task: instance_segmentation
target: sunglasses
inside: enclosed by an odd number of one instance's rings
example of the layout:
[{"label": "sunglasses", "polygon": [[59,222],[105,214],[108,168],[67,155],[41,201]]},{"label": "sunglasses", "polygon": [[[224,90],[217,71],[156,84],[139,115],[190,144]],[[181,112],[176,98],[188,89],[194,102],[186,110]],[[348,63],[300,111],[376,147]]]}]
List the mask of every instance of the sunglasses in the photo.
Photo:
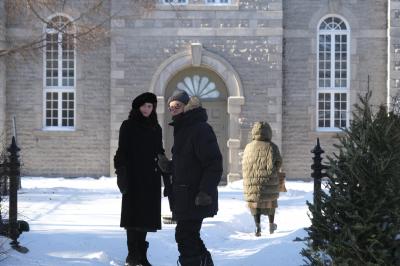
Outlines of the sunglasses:
[{"label": "sunglasses", "polygon": [[182,108],[184,106],[181,104],[174,104],[176,105],[172,105],[168,107],[169,111],[178,110]]}]

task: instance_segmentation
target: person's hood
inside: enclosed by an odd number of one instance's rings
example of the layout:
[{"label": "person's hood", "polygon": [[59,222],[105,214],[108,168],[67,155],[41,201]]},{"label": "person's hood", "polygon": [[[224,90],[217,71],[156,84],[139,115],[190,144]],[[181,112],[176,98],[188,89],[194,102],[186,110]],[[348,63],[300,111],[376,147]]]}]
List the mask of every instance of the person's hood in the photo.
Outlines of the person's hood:
[{"label": "person's hood", "polygon": [[252,130],[252,139],[254,140],[271,141],[272,135],[272,130],[270,126],[267,122],[256,122],[253,127]]},{"label": "person's hood", "polygon": [[179,114],[175,117],[173,117],[173,121],[169,124],[175,127],[177,127],[194,124],[200,122],[206,122],[208,119],[207,113],[205,109],[201,106],[201,102],[200,101],[197,97],[193,96],[192,96],[189,101],[187,105],[185,105],[183,113]]},{"label": "person's hood", "polygon": [[191,110],[198,108],[202,106],[200,101],[198,97],[194,96],[192,96],[189,101],[187,105],[185,105],[184,109],[184,113],[185,113]]}]

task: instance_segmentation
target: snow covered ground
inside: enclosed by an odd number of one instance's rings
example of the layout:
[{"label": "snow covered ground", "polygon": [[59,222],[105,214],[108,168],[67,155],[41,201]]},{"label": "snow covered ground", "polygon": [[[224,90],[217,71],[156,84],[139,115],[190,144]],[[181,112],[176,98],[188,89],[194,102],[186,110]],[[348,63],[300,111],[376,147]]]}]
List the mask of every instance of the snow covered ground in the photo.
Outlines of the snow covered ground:
[{"label": "snow covered ground", "polygon": [[[105,265],[122,265],[127,254],[125,232],[119,227],[120,205],[120,195],[116,186],[116,178],[102,178],[98,179],[84,178],[73,179],[24,177],[19,195],[19,218],[29,222],[31,231],[20,235],[19,243],[31,250],[26,254],[21,254],[10,248],[6,256],[0,256],[0,265],[22,266]],[[219,214],[213,218],[205,220],[202,230],[202,237],[213,256],[216,266],[250,266],[254,265],[265,266],[294,266],[305,264],[299,253],[304,246],[304,242],[293,242],[296,237],[302,238],[307,235],[303,228],[311,225],[307,214],[306,200],[312,201],[313,183],[291,181],[286,183],[288,192],[280,194],[275,221],[278,225],[278,229],[272,236],[268,232],[268,217],[262,217],[262,237],[254,237],[254,222],[243,200],[242,182],[238,181],[225,187],[219,187]],[[174,237],[174,225],[164,224],[162,230],[147,235],[150,246],[148,252],[149,261],[155,266],[169,266],[176,265],[178,253]],[[163,198],[162,207],[163,213],[169,213],[167,198]],[[4,248],[9,249],[9,245],[3,237],[0,241]]]}]

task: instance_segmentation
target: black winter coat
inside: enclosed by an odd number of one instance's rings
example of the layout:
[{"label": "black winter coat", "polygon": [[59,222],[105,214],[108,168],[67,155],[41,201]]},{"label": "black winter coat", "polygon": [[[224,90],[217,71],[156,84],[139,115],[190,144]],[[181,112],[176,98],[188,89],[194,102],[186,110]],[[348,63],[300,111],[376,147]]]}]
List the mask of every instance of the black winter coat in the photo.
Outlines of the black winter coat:
[{"label": "black winter coat", "polygon": [[141,117],[126,120],[122,123],[119,135],[119,145],[114,160],[115,169],[125,166],[127,170],[127,174],[128,184],[127,193],[123,194],[120,226],[127,228],[140,228],[149,231],[155,231],[161,228],[161,173],[157,165],[157,154],[164,153],[162,146],[162,131],[158,123],[155,127],[145,123],[145,118]]},{"label": "black winter coat", "polygon": [[[173,204],[172,209],[173,217],[177,220],[202,219],[216,215],[218,210],[218,193],[217,186],[221,179],[222,171],[222,156],[220,152],[215,134],[212,128],[207,122],[208,118],[205,109],[199,107],[179,115],[171,124],[174,128],[174,144],[172,150],[173,173],[172,178]],[[212,204],[207,206],[195,206],[195,198],[199,191],[203,191],[212,197]]]}]

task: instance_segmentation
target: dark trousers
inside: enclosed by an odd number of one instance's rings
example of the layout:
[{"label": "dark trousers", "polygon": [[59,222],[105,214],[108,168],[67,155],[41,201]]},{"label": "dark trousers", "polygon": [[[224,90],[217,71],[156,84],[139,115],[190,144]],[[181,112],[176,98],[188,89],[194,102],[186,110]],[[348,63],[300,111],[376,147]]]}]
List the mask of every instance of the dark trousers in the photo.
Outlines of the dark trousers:
[{"label": "dark trousers", "polygon": [[135,230],[136,229],[128,229],[126,230],[127,236],[127,242],[128,252],[131,254],[133,254],[134,250],[137,252],[136,248],[137,250],[139,246],[144,245],[146,239],[147,233],[147,232]]},{"label": "dark trousers", "polygon": [[175,233],[175,238],[178,246],[178,250],[182,258],[183,257],[189,257],[200,256],[204,254],[207,250],[200,236],[200,232],[203,220],[201,219],[199,220],[178,220]]}]

